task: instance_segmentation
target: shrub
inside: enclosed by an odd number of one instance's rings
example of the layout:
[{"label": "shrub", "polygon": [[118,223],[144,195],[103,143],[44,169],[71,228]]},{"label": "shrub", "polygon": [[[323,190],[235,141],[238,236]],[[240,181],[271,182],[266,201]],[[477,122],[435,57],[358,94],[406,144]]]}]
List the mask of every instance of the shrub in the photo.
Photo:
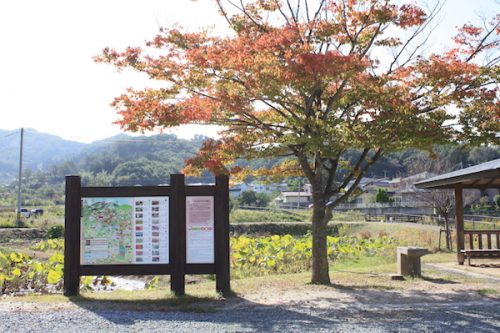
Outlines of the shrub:
[{"label": "shrub", "polygon": [[[281,223],[242,223],[230,224],[230,232],[235,235],[284,235],[288,234],[296,236],[302,236],[311,233],[311,223],[283,222]],[[327,228],[328,235],[338,235],[338,226],[330,224]]]},{"label": "shrub", "polygon": [[381,189],[379,188],[376,194],[376,195],[375,199],[377,203],[388,203],[393,201],[390,197],[389,193],[385,189]]},{"label": "shrub", "polygon": [[310,211],[298,211],[274,210],[269,210],[263,211],[253,210],[235,209],[231,212],[230,219],[231,223],[246,222],[303,222],[310,221]]},{"label": "shrub", "polygon": [[47,232],[47,237],[50,239],[58,238],[63,237],[64,233],[64,226],[62,225],[54,225],[50,227]]},{"label": "shrub", "polygon": [[267,207],[269,204],[271,200],[271,197],[266,193],[260,192],[262,193],[256,193],[256,205],[259,207]]},{"label": "shrub", "polygon": [[497,208],[500,208],[500,194],[498,194],[494,196],[494,201],[496,205]]}]

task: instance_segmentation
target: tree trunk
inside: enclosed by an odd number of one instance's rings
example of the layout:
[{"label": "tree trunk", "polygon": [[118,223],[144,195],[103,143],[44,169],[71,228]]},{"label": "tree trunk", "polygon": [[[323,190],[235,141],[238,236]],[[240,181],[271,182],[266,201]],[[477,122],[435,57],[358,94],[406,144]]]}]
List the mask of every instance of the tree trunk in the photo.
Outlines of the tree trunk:
[{"label": "tree trunk", "polygon": [[445,225],[446,241],[446,246],[447,250],[451,251],[451,234],[449,226],[448,216],[446,214],[444,217],[445,221]]},{"label": "tree trunk", "polygon": [[327,255],[327,226],[328,220],[325,219],[325,205],[323,200],[313,199],[314,203],[312,221],[312,278],[311,282],[315,284],[330,284],[328,256]]}]

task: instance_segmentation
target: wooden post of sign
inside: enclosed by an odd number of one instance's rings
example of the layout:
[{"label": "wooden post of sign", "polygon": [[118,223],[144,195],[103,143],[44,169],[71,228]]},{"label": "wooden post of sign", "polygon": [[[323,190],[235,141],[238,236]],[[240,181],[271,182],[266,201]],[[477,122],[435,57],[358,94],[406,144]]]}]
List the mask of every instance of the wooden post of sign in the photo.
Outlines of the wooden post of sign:
[{"label": "wooden post of sign", "polygon": [[177,296],[181,296],[185,294],[185,275],[186,253],[186,209],[185,186],[184,174],[173,174],[170,179],[170,185],[172,189],[172,195],[169,199],[170,204],[169,215],[170,220],[169,224],[170,228],[170,234],[169,238],[170,246],[170,257],[169,262],[172,267],[171,280],[171,291]]},{"label": "wooden post of sign", "polygon": [[225,175],[216,176],[214,206],[215,230],[215,259],[216,281],[216,290],[224,296],[226,297],[230,295],[230,269],[229,246],[229,178]]},{"label": "wooden post of sign", "polygon": [[66,176],[65,199],[65,235],[64,266],[64,295],[69,296],[78,295],[79,291],[80,273],[79,275],[80,257],[80,228],[81,206],[81,180],[79,176]]}]

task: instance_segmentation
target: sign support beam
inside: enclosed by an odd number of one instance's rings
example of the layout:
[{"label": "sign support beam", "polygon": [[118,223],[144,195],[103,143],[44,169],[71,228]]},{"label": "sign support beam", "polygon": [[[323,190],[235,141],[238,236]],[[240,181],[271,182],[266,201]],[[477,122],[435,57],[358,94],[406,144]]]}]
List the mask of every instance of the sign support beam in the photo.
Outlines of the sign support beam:
[{"label": "sign support beam", "polygon": [[66,197],[65,204],[65,234],[64,267],[64,295],[69,296],[73,296],[78,295],[79,291],[80,275],[79,269],[80,265],[80,228],[81,206],[81,180],[79,176],[67,176],[65,193]]},{"label": "sign support beam", "polygon": [[170,262],[172,266],[171,281],[171,291],[177,296],[181,296],[185,294],[185,274],[186,252],[186,221],[185,184],[184,174],[175,174],[171,175],[170,184],[174,194],[171,199],[170,220],[170,240],[172,247]]},{"label": "sign support beam", "polygon": [[215,257],[216,279],[216,290],[225,297],[230,296],[230,265],[229,242],[229,178],[225,175],[216,176],[214,206],[215,222]]}]

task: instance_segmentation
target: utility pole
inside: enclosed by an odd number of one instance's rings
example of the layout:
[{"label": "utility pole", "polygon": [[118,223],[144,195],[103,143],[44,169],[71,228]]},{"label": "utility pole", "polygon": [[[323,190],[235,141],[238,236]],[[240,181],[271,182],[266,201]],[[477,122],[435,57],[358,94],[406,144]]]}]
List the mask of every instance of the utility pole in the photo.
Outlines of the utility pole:
[{"label": "utility pole", "polygon": [[302,178],[300,177],[299,176],[298,185],[298,196],[297,209],[300,209],[301,191],[301,182]]},{"label": "utility pole", "polygon": [[22,167],[23,147],[23,140],[24,130],[25,129],[21,128],[20,139],[20,147],[19,164],[18,185],[17,207],[17,219],[16,223],[18,227],[20,227],[22,223],[21,216],[21,194],[22,174]]}]

